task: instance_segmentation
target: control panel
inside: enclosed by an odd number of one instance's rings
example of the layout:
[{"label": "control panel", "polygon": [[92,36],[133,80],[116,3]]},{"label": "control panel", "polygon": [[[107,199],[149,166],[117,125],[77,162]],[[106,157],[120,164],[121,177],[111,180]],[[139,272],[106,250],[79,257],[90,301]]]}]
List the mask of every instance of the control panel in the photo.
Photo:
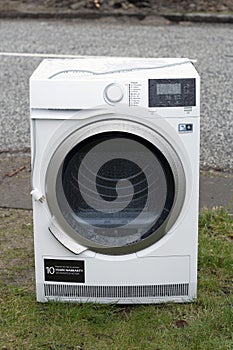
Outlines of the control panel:
[{"label": "control panel", "polygon": [[195,78],[185,78],[183,79],[149,79],[148,83],[149,97],[149,107],[177,107],[196,106],[196,93]]}]

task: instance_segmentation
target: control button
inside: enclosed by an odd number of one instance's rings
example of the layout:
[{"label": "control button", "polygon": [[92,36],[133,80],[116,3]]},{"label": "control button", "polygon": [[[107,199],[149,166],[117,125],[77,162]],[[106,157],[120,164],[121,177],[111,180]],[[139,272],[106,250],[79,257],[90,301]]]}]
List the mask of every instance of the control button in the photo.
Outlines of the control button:
[{"label": "control button", "polygon": [[107,102],[114,103],[120,102],[122,99],[124,95],[122,88],[118,85],[114,83],[112,83],[105,88],[104,92],[104,96]]}]

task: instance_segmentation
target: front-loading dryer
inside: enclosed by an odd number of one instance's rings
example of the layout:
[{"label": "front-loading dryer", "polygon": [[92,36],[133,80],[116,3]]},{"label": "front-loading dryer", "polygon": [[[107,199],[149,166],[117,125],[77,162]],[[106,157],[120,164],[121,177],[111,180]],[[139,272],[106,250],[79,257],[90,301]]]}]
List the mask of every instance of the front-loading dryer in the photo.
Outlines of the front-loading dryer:
[{"label": "front-loading dryer", "polygon": [[197,276],[198,205],[199,180],[200,78],[190,59],[85,58],[69,60],[43,60],[30,79],[31,134],[32,156],[32,183],[37,301],[55,300],[64,301],[118,303],[152,303],[173,301],[178,302],[192,301],[196,296]]}]

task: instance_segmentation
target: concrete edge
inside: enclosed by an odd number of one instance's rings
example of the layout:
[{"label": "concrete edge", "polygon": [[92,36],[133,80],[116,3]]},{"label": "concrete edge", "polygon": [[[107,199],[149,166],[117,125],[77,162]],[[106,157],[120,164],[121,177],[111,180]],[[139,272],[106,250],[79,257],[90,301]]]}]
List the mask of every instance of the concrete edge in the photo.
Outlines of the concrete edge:
[{"label": "concrete edge", "polygon": [[82,12],[69,10],[62,11],[56,10],[49,10],[34,12],[36,11],[25,11],[9,10],[5,10],[0,12],[0,19],[15,19],[19,18],[36,19],[76,19],[96,19],[113,17],[118,18],[134,18],[139,20],[143,20],[149,17],[160,18],[164,18],[172,22],[177,23],[187,21],[185,22],[208,23],[233,23],[233,13],[226,14],[210,13],[157,13],[145,11],[135,12],[116,11],[110,12],[100,12],[95,10]]},{"label": "concrete edge", "polygon": [[174,14],[164,14],[164,17],[172,22],[179,22],[186,21],[190,22],[207,23],[233,23],[233,14],[229,14],[203,13],[191,13],[181,14],[178,13]]}]

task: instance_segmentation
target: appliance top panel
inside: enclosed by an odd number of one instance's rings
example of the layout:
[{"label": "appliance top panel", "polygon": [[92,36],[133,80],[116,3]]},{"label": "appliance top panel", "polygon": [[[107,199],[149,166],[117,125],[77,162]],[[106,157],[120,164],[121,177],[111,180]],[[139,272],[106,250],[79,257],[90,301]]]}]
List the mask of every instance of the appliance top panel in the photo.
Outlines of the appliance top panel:
[{"label": "appliance top panel", "polygon": [[65,59],[47,59],[42,62],[31,76],[31,81],[46,80],[50,81],[53,80],[71,81],[84,80],[101,80],[115,77],[124,79],[131,78],[136,75],[139,78],[167,77],[176,77],[180,78],[185,77],[197,77],[197,72],[191,61],[187,58],[135,58],[113,57],[104,57],[102,58]]},{"label": "appliance top panel", "polygon": [[169,116],[178,115],[182,117],[187,115],[192,116],[199,116],[200,94],[200,78],[191,60],[184,58],[108,58],[61,59],[49,59],[42,62],[33,74],[30,80],[30,105],[31,109],[77,109],[108,108],[124,106],[125,108],[140,107],[155,111],[160,111],[160,115]]}]

